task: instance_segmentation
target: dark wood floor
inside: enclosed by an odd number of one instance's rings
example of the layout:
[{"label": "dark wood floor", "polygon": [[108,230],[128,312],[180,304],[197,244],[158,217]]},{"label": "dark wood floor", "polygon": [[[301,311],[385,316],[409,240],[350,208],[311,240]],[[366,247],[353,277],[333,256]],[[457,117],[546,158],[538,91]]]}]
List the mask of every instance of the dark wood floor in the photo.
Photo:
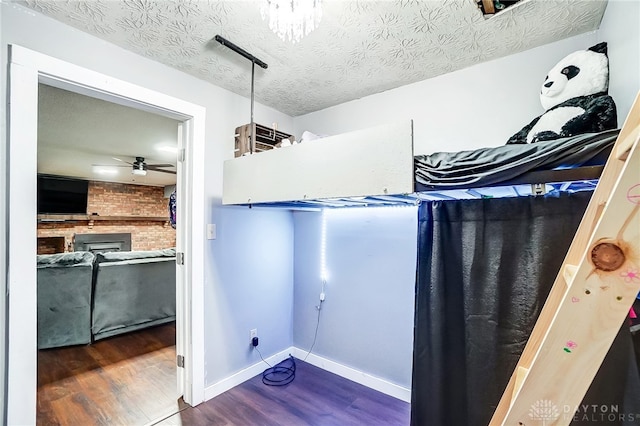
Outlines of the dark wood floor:
[{"label": "dark wood floor", "polygon": [[239,426],[268,425],[296,426],[401,425],[409,425],[410,405],[398,400],[298,360],[295,381],[283,387],[264,386],[260,375],[197,407],[190,407],[177,399],[175,364],[175,324],[169,324],[96,342],[92,345],[42,350],[38,354],[37,425],[235,425]]},{"label": "dark wood floor", "polygon": [[175,322],[102,340],[90,345],[40,350],[38,358],[37,425],[145,425],[177,412],[186,405],[178,403],[176,386],[175,347]]},{"label": "dark wood floor", "polygon": [[324,426],[338,426],[359,425],[376,426],[409,425],[411,405],[296,359],[297,368],[295,381],[283,387],[265,386],[258,376],[196,407],[189,407],[159,423],[164,426],[169,425],[228,425],[243,426],[262,425],[301,426],[305,425]]}]

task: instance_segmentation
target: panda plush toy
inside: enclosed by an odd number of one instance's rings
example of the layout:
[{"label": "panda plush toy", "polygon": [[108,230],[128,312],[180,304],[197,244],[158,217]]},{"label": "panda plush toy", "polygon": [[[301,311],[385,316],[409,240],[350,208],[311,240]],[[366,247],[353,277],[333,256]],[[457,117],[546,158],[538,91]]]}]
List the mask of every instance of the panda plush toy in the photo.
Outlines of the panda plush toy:
[{"label": "panda plush toy", "polygon": [[508,140],[506,144],[524,144],[613,129],[617,128],[617,115],[615,103],[607,93],[608,87],[609,72],[606,41],[585,50],[577,51],[567,56],[551,69],[541,87],[540,100],[546,112],[532,121]]}]

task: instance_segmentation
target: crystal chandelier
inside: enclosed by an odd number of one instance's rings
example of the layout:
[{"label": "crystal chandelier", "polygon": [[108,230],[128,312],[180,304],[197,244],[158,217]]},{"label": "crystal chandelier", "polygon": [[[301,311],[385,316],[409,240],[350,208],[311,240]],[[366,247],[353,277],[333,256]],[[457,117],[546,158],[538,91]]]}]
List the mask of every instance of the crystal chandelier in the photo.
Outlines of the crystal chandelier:
[{"label": "crystal chandelier", "polygon": [[316,28],[320,21],[322,15],[321,0],[264,0],[261,10],[262,20],[268,19],[270,28],[284,41],[287,39],[293,43],[299,42],[303,36],[307,35]]}]

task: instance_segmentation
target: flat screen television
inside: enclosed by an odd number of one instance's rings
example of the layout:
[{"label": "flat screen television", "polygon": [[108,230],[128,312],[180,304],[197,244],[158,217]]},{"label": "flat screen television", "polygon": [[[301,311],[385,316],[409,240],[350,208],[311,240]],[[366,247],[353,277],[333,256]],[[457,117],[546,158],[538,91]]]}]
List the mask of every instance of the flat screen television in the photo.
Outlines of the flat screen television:
[{"label": "flat screen television", "polygon": [[78,179],[46,175],[38,175],[37,184],[37,209],[39,214],[87,214],[88,181]]}]

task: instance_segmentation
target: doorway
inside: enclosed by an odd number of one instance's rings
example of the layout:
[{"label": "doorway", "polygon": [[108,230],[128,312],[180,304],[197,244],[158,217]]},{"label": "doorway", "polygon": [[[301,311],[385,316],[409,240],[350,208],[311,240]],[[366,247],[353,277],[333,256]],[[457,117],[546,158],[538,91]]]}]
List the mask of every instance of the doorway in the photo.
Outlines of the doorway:
[{"label": "doorway", "polygon": [[[38,328],[37,424],[93,423],[102,419],[121,424],[147,424],[175,413],[184,407],[177,390],[176,351],[176,278],[175,251],[177,231],[169,222],[169,201],[176,184],[177,141],[179,121],[152,113],[79,94],[40,83],[38,90],[38,226],[37,296]],[[40,244],[51,239],[63,239],[62,246]],[[121,266],[108,267],[107,259],[120,260]],[[135,164],[136,159],[143,159],[139,169]],[[82,258],[81,264],[68,265]]]},{"label": "doorway", "polygon": [[51,86],[155,113],[180,121],[179,144],[177,217],[178,235],[176,246],[180,261],[177,265],[176,320],[176,352],[184,357],[183,368],[177,368],[178,390],[188,404],[196,405],[204,400],[203,242],[204,238],[200,229],[204,221],[204,124],[205,111],[203,107],[73,65],[13,44],[10,48],[9,88],[8,181],[8,272],[7,277],[8,299],[8,313],[7,390],[6,394],[7,424],[35,424],[37,361],[36,334],[36,275],[33,267],[36,248],[36,173],[38,83]]}]

